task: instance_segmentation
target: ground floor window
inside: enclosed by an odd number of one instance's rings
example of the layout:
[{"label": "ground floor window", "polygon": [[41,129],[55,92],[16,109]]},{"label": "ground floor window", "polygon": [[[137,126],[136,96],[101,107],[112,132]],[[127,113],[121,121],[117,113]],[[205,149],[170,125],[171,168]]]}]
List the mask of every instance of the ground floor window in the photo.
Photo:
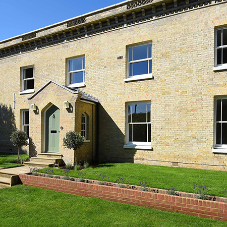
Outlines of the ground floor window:
[{"label": "ground floor window", "polygon": [[22,131],[26,132],[29,138],[29,110],[22,110]]},{"label": "ground floor window", "polygon": [[227,97],[217,98],[215,101],[215,146],[218,147],[226,147],[227,149]]},{"label": "ground floor window", "polygon": [[127,143],[150,143],[151,141],[151,103],[149,102],[134,102],[132,103],[128,103],[127,106],[127,120],[126,118],[127,126]]},{"label": "ground floor window", "polygon": [[88,126],[88,117],[86,113],[83,113],[81,116],[81,134],[84,138],[86,141],[88,138],[88,128],[87,130]]}]

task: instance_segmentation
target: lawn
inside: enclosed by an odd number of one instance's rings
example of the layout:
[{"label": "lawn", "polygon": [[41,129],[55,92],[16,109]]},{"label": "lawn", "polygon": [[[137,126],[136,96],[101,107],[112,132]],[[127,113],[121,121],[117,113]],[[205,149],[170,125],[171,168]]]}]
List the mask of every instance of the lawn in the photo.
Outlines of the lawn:
[{"label": "lawn", "polygon": [[95,226],[156,226],[160,227],[197,226],[211,227],[220,226],[227,226],[226,222],[201,218],[177,213],[166,212],[153,209],[108,201],[92,198],[84,197],[58,192],[21,185],[18,185],[11,188],[3,189],[0,190],[0,226],[4,227],[13,226]]},{"label": "lawn", "polygon": [[[18,164],[16,163],[17,159],[17,154],[10,154],[4,153],[0,153],[0,167],[6,168],[10,168],[14,167],[21,166],[21,164]],[[29,155],[23,154],[21,154],[20,156],[20,160],[21,159],[25,160],[29,158]]]},{"label": "lawn", "polygon": [[[124,183],[135,185],[140,185],[145,182],[150,182],[150,187],[162,189],[168,189],[173,188],[177,191],[189,192],[194,193],[194,185],[199,186],[204,186],[213,191],[209,191],[210,195],[225,197],[227,197],[227,171],[216,171],[196,169],[173,167],[155,166],[139,164],[129,163],[111,163],[107,164],[102,164],[92,167],[78,171],[70,170],[67,174],[72,177],[100,180],[108,181],[113,182],[124,181]],[[60,169],[47,168],[38,171],[44,173],[51,173],[57,175],[65,175],[64,170]]]}]

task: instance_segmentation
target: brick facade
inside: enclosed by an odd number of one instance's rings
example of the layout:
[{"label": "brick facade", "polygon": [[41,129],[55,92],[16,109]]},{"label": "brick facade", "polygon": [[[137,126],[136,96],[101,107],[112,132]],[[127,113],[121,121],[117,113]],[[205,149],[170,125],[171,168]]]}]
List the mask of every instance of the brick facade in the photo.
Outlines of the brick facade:
[{"label": "brick facade", "polygon": [[[29,108],[27,98],[33,94],[19,94],[21,87],[21,67],[34,66],[34,90],[37,91],[49,81],[52,80],[59,84],[67,86],[67,59],[80,56],[85,56],[85,86],[79,89],[99,99],[97,122],[99,131],[93,144],[88,142],[85,146],[98,147],[98,161],[131,162],[159,165],[225,170],[227,166],[227,155],[213,153],[215,131],[214,126],[214,101],[215,97],[227,95],[226,89],[227,87],[226,70],[214,71],[214,32],[217,27],[226,25],[226,12],[227,6],[226,2],[195,3],[189,0],[189,4],[198,4],[190,8],[186,6],[183,10],[177,9],[187,3],[167,3],[155,1],[132,9],[127,9],[126,2],[95,12],[86,15],[86,22],[82,25],[77,25],[71,30],[67,30],[67,25],[61,23],[51,26],[45,30],[37,30],[36,37],[32,39],[29,48],[29,41],[24,41],[27,51],[20,46],[22,42],[19,37],[0,43],[1,63],[1,79],[0,110],[8,113],[10,119],[8,120],[9,130],[21,127],[21,110]],[[128,102],[151,101],[151,149],[136,149],[122,148],[126,143],[126,107]],[[131,81],[124,81],[127,77],[127,51],[130,46],[152,42],[152,79]],[[55,103],[61,109],[65,97],[72,98],[69,93],[48,86],[38,96],[41,113],[38,117],[30,110],[30,134],[38,153],[42,151],[42,111],[50,103]],[[79,107],[79,101],[74,103],[75,113],[68,113],[73,119],[76,131],[80,127],[76,120],[81,113],[84,104]],[[4,134],[4,126],[0,131],[0,150],[12,149],[5,147],[9,133]],[[74,127],[70,120],[64,117],[64,133]],[[61,147],[67,161],[71,161],[70,155]],[[86,112],[93,111],[92,105],[88,103]],[[13,53],[13,44],[16,52],[21,47],[21,53]],[[89,124],[95,124],[95,114]],[[15,92],[15,110],[13,106],[13,96]],[[155,12],[153,17],[148,17],[148,13]],[[169,11],[171,7],[176,8],[175,12]],[[56,39],[58,31],[61,42]],[[46,37],[48,41],[43,41],[41,37]],[[61,116],[66,116],[64,109]],[[105,31],[104,26],[109,26]],[[70,34],[75,37],[70,39]],[[86,159],[85,155],[80,159]],[[101,24],[98,29],[100,20]]]}]

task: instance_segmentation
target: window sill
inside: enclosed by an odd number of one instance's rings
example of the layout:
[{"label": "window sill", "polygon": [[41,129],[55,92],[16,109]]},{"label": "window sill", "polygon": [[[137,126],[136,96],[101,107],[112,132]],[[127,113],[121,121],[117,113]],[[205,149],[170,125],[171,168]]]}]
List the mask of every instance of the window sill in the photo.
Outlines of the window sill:
[{"label": "window sill", "polygon": [[216,71],[227,70],[227,64],[223,64],[225,65],[221,65],[213,67],[213,71]]},{"label": "window sill", "polygon": [[133,76],[123,80],[126,82],[135,81],[142,80],[151,79],[155,78],[151,75],[153,74],[147,74],[145,75]]},{"label": "window sill", "polygon": [[68,85],[69,88],[76,88],[81,87],[85,87],[85,83],[83,82],[81,83],[76,83]]},{"label": "window sill", "polygon": [[90,142],[90,140],[84,140],[84,142]]},{"label": "window sill", "polygon": [[141,144],[133,144],[129,143],[131,144],[127,144],[122,147],[125,148],[134,149],[149,150],[153,150],[152,146],[150,144],[148,145],[147,143]]},{"label": "window sill", "polygon": [[223,148],[217,147],[218,148],[213,148],[212,151],[214,153],[220,153],[227,154],[227,148]]},{"label": "window sill", "polygon": [[29,89],[27,90],[26,90],[19,92],[20,96],[22,94],[28,94],[36,92],[33,90],[35,89]]}]

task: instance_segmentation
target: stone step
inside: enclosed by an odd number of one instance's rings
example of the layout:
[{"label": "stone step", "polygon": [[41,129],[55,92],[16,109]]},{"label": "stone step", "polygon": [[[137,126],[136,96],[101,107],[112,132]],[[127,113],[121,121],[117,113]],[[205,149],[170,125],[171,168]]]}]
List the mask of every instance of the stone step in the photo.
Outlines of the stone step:
[{"label": "stone step", "polygon": [[0,183],[0,189],[7,188],[11,186],[8,184],[4,184]]},{"label": "stone step", "polygon": [[1,177],[0,178],[0,183],[3,184],[8,184],[10,187],[11,182],[11,178]]},{"label": "stone step", "polygon": [[38,167],[36,168],[42,167],[43,168],[52,167],[55,165],[51,163],[38,162],[30,161],[31,162],[26,162],[23,164],[27,166]]},{"label": "stone step", "polygon": [[62,159],[63,155],[58,153],[39,153],[37,157],[44,157],[51,158]]},{"label": "stone step", "polygon": [[0,177],[7,178],[12,178],[10,177],[14,175],[15,174],[5,173],[0,172]]},{"label": "stone step", "polygon": [[40,162],[52,164],[55,164],[55,162],[59,161],[58,162],[62,160],[60,159],[52,158],[42,157],[38,157],[40,156],[36,157],[33,157],[29,160],[32,162]]}]

